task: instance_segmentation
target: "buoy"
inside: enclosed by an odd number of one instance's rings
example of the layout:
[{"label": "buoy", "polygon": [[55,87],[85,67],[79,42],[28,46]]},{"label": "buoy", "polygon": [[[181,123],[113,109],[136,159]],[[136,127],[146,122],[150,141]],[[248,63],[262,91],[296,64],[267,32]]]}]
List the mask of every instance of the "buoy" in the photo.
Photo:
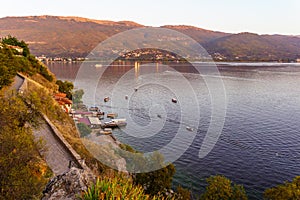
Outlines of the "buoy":
[{"label": "buoy", "polygon": [[105,97],[104,100],[104,102],[108,102],[109,101],[109,97]]}]

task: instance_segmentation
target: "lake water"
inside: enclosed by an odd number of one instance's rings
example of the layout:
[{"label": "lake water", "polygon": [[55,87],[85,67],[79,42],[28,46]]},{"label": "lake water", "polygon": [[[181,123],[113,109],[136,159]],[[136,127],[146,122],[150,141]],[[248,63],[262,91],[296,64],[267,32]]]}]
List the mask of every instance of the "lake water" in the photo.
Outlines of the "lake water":
[{"label": "lake water", "polygon": [[[265,189],[290,180],[300,174],[300,65],[294,64],[266,64],[262,63],[252,64],[224,63],[219,65],[220,76],[210,77],[223,80],[227,106],[225,123],[218,141],[210,153],[205,158],[199,158],[198,154],[209,126],[210,122],[212,102],[210,92],[214,87],[214,82],[208,87],[204,77],[191,67],[177,65],[171,69],[163,65],[141,65],[134,63],[119,63],[106,69],[99,81],[93,97],[85,97],[85,101],[89,106],[96,105],[106,112],[115,111],[119,113],[119,117],[129,117],[134,125],[128,124],[125,131],[117,130],[113,133],[119,140],[130,145],[139,150],[145,152],[156,150],[168,145],[180,129],[180,125],[191,126],[195,135],[192,143],[179,159],[174,162],[177,172],[174,179],[174,186],[179,184],[192,190],[195,197],[205,189],[205,179],[212,175],[220,174],[224,175],[236,183],[244,185],[250,199],[262,199],[262,194]],[[48,65],[51,71],[60,79],[74,81],[80,65],[75,63],[71,64],[55,63]],[[94,84],[94,80],[84,78],[76,81],[84,85]],[[105,104],[102,99],[110,95],[112,103]],[[142,132],[134,126],[143,129],[143,133],[149,137],[134,137]],[[101,70],[101,66],[95,67],[91,64],[94,72]],[[153,123],[163,126],[149,128],[148,125]],[[180,101],[176,104],[170,101],[175,97]],[[199,106],[200,117],[196,111],[197,104]],[[136,93],[133,88],[139,88]],[[127,94],[129,99],[124,99]]]}]

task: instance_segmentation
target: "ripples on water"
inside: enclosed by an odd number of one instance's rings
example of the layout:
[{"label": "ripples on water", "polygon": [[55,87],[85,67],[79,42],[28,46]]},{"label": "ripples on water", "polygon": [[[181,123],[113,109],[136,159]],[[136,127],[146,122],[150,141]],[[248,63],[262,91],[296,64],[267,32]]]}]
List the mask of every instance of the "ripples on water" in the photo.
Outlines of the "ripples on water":
[{"label": "ripples on water", "polygon": [[[300,87],[300,65],[265,64],[258,66],[254,64],[234,64],[230,66],[223,64],[218,67],[225,86],[227,98],[227,112],[226,119],[222,134],[214,148],[209,155],[202,159],[197,156],[204,137],[208,128],[211,111],[211,105],[209,93],[202,77],[198,74],[192,73],[187,69],[181,71],[185,79],[189,81],[196,92],[197,99],[200,103],[200,123],[193,143],[185,153],[175,163],[177,171],[174,182],[175,186],[180,184],[193,190],[193,194],[197,195],[204,190],[206,178],[212,175],[221,174],[226,176],[236,183],[244,185],[250,199],[261,199],[265,189],[287,181],[291,181],[295,176],[300,175]],[[134,68],[130,66],[114,66],[107,70],[101,80],[97,91],[95,104],[100,104],[105,111],[116,110],[120,113],[128,112],[134,122],[141,126],[146,126],[153,121],[167,120],[160,132],[149,138],[138,139],[120,130],[115,132],[118,139],[131,145],[141,151],[146,152],[156,150],[168,144],[173,138],[181,122],[185,125],[194,124],[193,107],[189,106],[186,113],[190,113],[190,118],[182,121],[182,113],[180,109],[181,104],[189,105],[189,99],[185,97],[185,88],[181,88],[180,82],[175,82],[179,75],[163,68],[155,71],[150,77],[147,73],[135,74],[124,79],[122,85],[118,86],[122,96],[129,95],[128,91],[133,89],[130,81],[134,80],[135,84],[144,79],[151,79],[152,84],[141,87],[137,93],[132,95],[129,104],[130,110],[125,106],[112,109],[110,105],[103,105],[103,97],[110,95],[115,83],[126,73]],[[74,80],[78,67],[71,65],[49,65],[50,69],[61,79]],[[183,93],[176,94],[159,84],[154,84],[156,80],[160,83],[174,83]],[[175,95],[181,95],[185,101],[173,105],[169,100]],[[153,106],[158,108],[149,111]],[[79,80],[83,83],[87,80]]]}]

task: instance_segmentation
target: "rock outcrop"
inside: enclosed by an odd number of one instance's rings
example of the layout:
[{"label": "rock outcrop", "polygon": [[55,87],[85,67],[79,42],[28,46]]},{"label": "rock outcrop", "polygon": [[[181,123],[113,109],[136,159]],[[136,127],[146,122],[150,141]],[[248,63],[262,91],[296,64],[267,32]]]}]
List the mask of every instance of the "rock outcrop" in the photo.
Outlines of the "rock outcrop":
[{"label": "rock outcrop", "polygon": [[80,194],[89,187],[92,182],[95,182],[96,178],[91,172],[85,170],[72,167],[69,171],[61,175],[59,175],[52,179],[47,185],[44,191],[43,190],[44,195],[42,199],[43,200],[70,200],[77,199]]}]

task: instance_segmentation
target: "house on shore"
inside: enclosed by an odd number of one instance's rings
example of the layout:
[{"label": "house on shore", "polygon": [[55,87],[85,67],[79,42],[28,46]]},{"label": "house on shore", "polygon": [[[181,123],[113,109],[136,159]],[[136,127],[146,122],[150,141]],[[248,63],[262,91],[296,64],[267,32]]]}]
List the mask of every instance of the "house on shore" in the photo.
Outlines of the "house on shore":
[{"label": "house on shore", "polygon": [[68,113],[72,112],[71,111],[72,105],[72,101],[67,98],[65,93],[58,93],[54,95],[54,98],[65,112]]}]

